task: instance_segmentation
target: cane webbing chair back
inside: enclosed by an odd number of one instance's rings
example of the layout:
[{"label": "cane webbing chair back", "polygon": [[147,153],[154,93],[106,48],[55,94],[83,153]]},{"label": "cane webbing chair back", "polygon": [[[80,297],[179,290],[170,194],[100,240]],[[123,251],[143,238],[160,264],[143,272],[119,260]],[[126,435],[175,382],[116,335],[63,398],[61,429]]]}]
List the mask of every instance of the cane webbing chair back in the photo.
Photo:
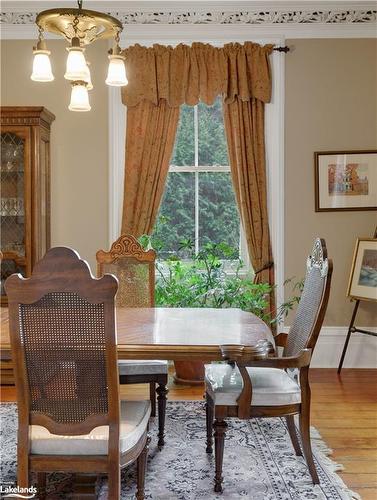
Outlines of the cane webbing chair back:
[{"label": "cane webbing chair back", "polygon": [[113,274],[118,278],[119,286],[116,298],[116,303],[117,307],[154,307],[155,261],[156,255],[153,249],[144,250],[140,243],[131,235],[121,235],[112,245],[108,253],[100,249],[96,255],[99,277],[105,273]]},{"label": "cane webbing chair back", "polygon": [[114,317],[114,298],[117,288],[117,280],[111,276],[105,276],[99,280],[92,277],[88,266],[73,250],[62,247],[51,249],[36,266],[31,279],[24,279],[19,275],[11,275],[6,283],[10,312],[10,327],[13,356],[16,366],[16,375],[24,400],[30,423],[42,425],[61,434],[72,434],[88,432],[95,426],[109,424],[109,414],[119,414],[117,375],[116,349]]},{"label": "cane webbing chair back", "polygon": [[300,301],[298,305],[295,318],[289,332],[283,356],[294,356],[299,354],[302,349],[307,348],[313,349],[316,343],[320,330],[327,305],[329,293],[332,270],[332,263],[327,258],[327,251],[324,239],[315,239],[315,241],[311,255],[307,258],[307,269],[305,281]]},{"label": "cane webbing chair back", "polygon": [[104,324],[104,304],[91,304],[74,293],[49,293],[33,304],[20,304],[20,332],[24,347],[26,368],[30,390],[30,411],[49,415],[55,422],[64,423],[82,422],[92,414],[108,414],[108,402],[106,368],[106,342]]}]

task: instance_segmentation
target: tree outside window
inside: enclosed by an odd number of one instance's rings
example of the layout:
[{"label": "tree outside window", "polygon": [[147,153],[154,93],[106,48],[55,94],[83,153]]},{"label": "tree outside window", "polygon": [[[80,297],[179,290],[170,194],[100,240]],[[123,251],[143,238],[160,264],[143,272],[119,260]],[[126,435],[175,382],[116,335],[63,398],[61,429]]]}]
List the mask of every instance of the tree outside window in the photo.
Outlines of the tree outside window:
[{"label": "tree outside window", "polygon": [[[159,250],[159,258],[166,259],[175,254],[183,258],[187,257],[187,247],[191,246],[197,254],[209,243],[224,243],[235,249],[232,259],[238,259],[241,255],[240,241],[241,237],[239,216],[231,179],[222,112],[221,101],[219,97],[211,107],[201,103],[194,107],[182,106],[174,151],[168,175],[166,187],[152,239],[152,245]],[[228,253],[223,255],[224,260],[231,258]]]}]

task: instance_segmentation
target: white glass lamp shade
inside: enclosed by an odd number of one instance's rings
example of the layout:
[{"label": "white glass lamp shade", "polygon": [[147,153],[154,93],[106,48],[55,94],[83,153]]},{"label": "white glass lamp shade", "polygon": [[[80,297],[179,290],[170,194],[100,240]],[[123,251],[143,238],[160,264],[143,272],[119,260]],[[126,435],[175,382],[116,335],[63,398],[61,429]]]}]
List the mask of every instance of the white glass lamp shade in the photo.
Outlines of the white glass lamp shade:
[{"label": "white glass lamp shade", "polygon": [[51,64],[49,56],[50,52],[46,50],[34,50],[33,67],[31,78],[33,81],[42,82],[49,82],[54,80],[54,77],[52,73]]},{"label": "white glass lamp shade", "polygon": [[82,83],[76,83],[72,85],[71,100],[68,109],[71,111],[76,111],[81,112],[90,111],[91,107],[89,101],[88,90],[86,85],[83,81]]},{"label": "white glass lamp shade", "polygon": [[91,90],[93,89],[93,85],[92,83],[90,70],[88,65],[87,63],[86,70],[86,75],[83,81],[87,84],[87,90]]},{"label": "white glass lamp shade", "polygon": [[66,70],[64,78],[71,81],[84,81],[87,74],[87,65],[84,54],[84,49],[77,47],[71,47],[66,50],[68,50],[68,54],[66,66]]},{"label": "white glass lamp shade", "polygon": [[123,57],[119,55],[109,55],[109,60],[110,60],[108,68],[108,72],[106,80],[106,84],[112,86],[124,86],[128,84],[128,80],[127,79],[125,66]]}]

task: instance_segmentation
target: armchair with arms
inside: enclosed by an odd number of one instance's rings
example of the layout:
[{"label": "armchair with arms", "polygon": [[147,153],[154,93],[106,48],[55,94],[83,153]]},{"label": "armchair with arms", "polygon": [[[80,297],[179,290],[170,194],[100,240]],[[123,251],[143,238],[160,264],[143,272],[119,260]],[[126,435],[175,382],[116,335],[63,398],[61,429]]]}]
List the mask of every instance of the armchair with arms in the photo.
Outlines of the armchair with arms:
[{"label": "armchair with arms", "polygon": [[[316,238],[311,256],[307,260],[307,270],[304,288],[293,323],[288,334],[280,334],[275,337],[276,345],[284,347],[283,353],[281,357],[275,355],[261,360],[248,359],[243,355],[242,350],[233,346],[222,346],[223,358],[231,363],[206,365],[206,377],[207,452],[212,454],[212,431],[214,427],[216,474],[215,475],[215,491],[222,492],[222,470],[224,447],[224,439],[227,426],[225,419],[231,417],[246,419],[257,417],[285,417],[288,429],[296,455],[304,454],[313,483],[320,483],[313,459],[309,432],[310,426],[310,406],[311,394],[308,375],[311,357],[319,335],[328,303],[332,271],[332,262],[327,257],[327,252],[324,240]],[[299,417],[302,451],[296,432],[294,417],[297,413]]]}]

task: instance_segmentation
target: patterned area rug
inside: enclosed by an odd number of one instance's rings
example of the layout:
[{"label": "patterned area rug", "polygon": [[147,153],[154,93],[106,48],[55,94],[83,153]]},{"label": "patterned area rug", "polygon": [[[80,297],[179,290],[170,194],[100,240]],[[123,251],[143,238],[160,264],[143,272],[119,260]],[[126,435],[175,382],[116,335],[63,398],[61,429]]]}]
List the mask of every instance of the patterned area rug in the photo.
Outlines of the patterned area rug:
[{"label": "patterned area rug", "polygon": [[[278,418],[270,419],[256,419],[249,421],[230,419],[225,445],[224,462],[224,493],[221,495],[213,493],[214,457],[205,453],[205,411],[203,402],[169,402],[167,407],[166,442],[164,450],[160,453],[157,448],[156,422],[151,423],[152,438],[149,455],[146,483],[146,498],[156,500],[190,500],[199,499],[212,500],[216,499],[231,500],[249,499],[256,500],[298,500],[305,499],[316,500],[329,499],[333,500],[358,498],[344,484],[334,471],[342,469],[326,456],[329,452],[314,429],[312,440],[317,468],[321,484],[313,487],[304,459],[294,454],[284,420]],[[1,483],[15,483],[16,475],[16,445],[17,411],[15,404],[1,404],[0,408],[1,428],[0,446],[1,452]],[[49,491],[56,491],[48,499],[69,499],[72,486],[71,476],[59,474],[49,474]],[[122,471],[122,500],[135,499],[135,466]],[[103,500],[107,499],[107,486],[105,477],[98,484],[98,499]]]}]

